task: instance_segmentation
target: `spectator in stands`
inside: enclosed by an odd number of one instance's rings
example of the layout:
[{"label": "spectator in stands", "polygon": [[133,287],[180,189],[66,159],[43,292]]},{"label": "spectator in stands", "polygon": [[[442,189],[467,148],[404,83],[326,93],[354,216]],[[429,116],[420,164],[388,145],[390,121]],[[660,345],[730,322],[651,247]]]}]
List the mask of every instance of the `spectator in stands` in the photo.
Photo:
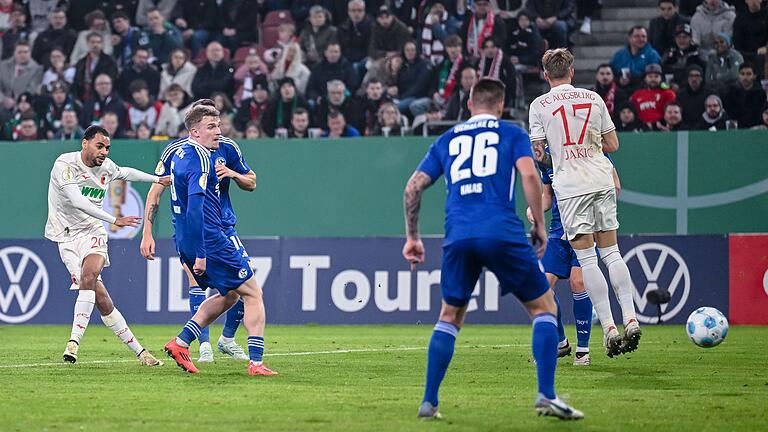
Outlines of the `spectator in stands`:
[{"label": "spectator in stands", "polygon": [[756,81],[757,77],[754,66],[750,63],[743,63],[739,68],[739,73],[738,82],[728,87],[723,94],[723,102],[725,110],[729,115],[730,119],[737,122],[738,128],[747,129],[752,127],[761,123],[762,108],[766,101],[766,92]]},{"label": "spectator in stands", "polygon": [[298,43],[293,42],[282,51],[272,72],[271,76],[272,80],[276,82],[289,77],[294,82],[299,94],[304,95],[311,75],[309,68],[303,62],[303,55]]},{"label": "spectator in stands", "polygon": [[402,136],[404,133],[402,118],[397,106],[391,102],[386,102],[380,108],[377,117],[377,122],[372,135],[377,136],[383,136],[387,137],[392,136]]},{"label": "spectator in stands", "polygon": [[357,137],[361,136],[359,131],[355,128],[347,124],[343,114],[335,111],[328,114],[327,120],[328,126],[325,136],[329,138],[338,138]]},{"label": "spectator in stands", "polygon": [[662,64],[665,75],[672,75],[672,82],[677,87],[684,84],[687,78],[687,70],[691,65],[696,64],[703,67],[705,65],[700,56],[698,46],[692,43],[690,24],[683,24],[678,26],[675,32],[675,44],[662,56]]},{"label": "spectator in stands", "polygon": [[[148,26],[142,32],[140,36],[140,43],[150,49],[153,60],[152,63],[157,63],[162,64],[167,62],[171,54],[174,50],[183,46],[181,35],[175,27],[165,20],[160,11],[155,8],[151,8],[147,13]],[[193,2],[178,2],[178,4],[194,3]]]},{"label": "spectator in stands", "polygon": [[13,0],[0,0],[0,33],[1,33],[7,30],[11,27],[11,16],[13,4]]},{"label": "spectator in stands", "polygon": [[461,69],[460,88],[456,91],[454,91],[448,103],[445,114],[445,119],[455,121],[464,121],[469,119],[471,115],[468,106],[470,90],[478,80],[478,75],[473,66],[467,64]]},{"label": "spectator in stands", "polygon": [[678,26],[689,23],[689,19],[679,14],[677,0],[659,0],[658,4],[660,15],[650,21],[648,34],[649,42],[654,49],[659,53],[665,53],[675,46],[674,42],[676,38]]},{"label": "spectator in stands", "polygon": [[445,54],[445,50],[444,46],[448,37],[457,34],[461,23],[448,13],[444,5],[440,1],[432,4],[429,12],[424,21],[420,35],[421,55],[428,60],[431,65],[438,65],[443,61]]},{"label": "spectator in stands", "polygon": [[694,64],[687,69],[687,80],[686,85],[677,91],[676,101],[682,108],[683,121],[689,129],[695,127],[701,118],[705,108],[705,100],[707,96],[714,93],[703,85],[704,70],[701,66]]},{"label": "spectator in stands", "polygon": [[134,138],[138,140],[150,140],[152,136],[152,130],[146,122],[141,122],[135,126],[134,131]]},{"label": "spectator in stands", "polygon": [[715,52],[709,55],[706,67],[706,81],[716,90],[720,91],[737,82],[739,68],[744,62],[742,55],[736,50],[732,48],[730,37],[724,33],[719,33],[714,40]]},{"label": "spectator in stands", "polygon": [[[146,15],[149,10],[156,7],[166,21],[170,21],[175,7],[178,0],[139,0],[136,10],[135,17],[135,24],[142,27],[148,25],[147,15]],[[128,17],[127,13],[121,12],[127,17]]]},{"label": "spectator in stands", "polygon": [[582,23],[579,30],[580,33],[589,35],[591,32],[591,26],[592,18],[596,9],[600,7],[599,0],[576,0],[577,12],[577,17]]},{"label": "spectator in stands", "polygon": [[252,140],[259,139],[264,137],[264,133],[261,128],[258,122],[254,121],[249,121],[245,127],[244,138],[247,140]]},{"label": "spectator in stands", "polygon": [[353,100],[347,97],[347,89],[343,81],[337,80],[331,80],[326,84],[327,94],[321,98],[315,109],[314,125],[323,129],[327,129],[327,114],[332,111],[340,111],[344,116],[352,121],[356,114],[356,107]]},{"label": "spectator in stands", "polygon": [[168,63],[164,64],[160,75],[160,82],[159,93],[163,94],[171,84],[179,84],[188,95],[192,95],[192,82],[198,69],[194,65],[190,63],[186,53],[183,49],[179,48],[172,52]]},{"label": "spectator in stands", "polygon": [[61,141],[75,140],[79,141],[83,138],[84,130],[79,126],[79,122],[76,111],[73,107],[68,105],[62,113],[61,120],[61,127],[56,132],[53,137],[54,140],[63,140]]},{"label": "spectator in stands", "polygon": [[278,37],[274,46],[264,51],[263,58],[266,63],[270,65],[274,65],[282,55],[283,51],[295,42],[295,26],[291,23],[283,23],[278,26]]},{"label": "spectator in stands", "polygon": [[110,17],[117,12],[124,12],[130,17],[134,17],[136,12],[137,0],[67,0],[67,12],[69,21],[72,27],[77,31],[83,30],[87,28],[84,18],[89,12],[98,9],[103,11],[106,17]]},{"label": "spectator in stands", "polygon": [[376,62],[368,71],[364,81],[367,82],[374,78],[380,81],[383,85],[386,93],[389,97],[393,98],[397,97],[398,90],[397,85],[397,77],[398,73],[401,68],[404,60],[400,53],[390,55],[380,61]]},{"label": "spectator in stands", "polygon": [[292,114],[290,127],[288,133],[288,138],[309,138],[309,132],[310,118],[309,111],[303,108],[297,108]]},{"label": "spectator in stands", "polygon": [[497,47],[495,40],[491,38],[483,40],[483,50],[478,65],[478,73],[480,78],[488,77],[499,80],[506,85],[505,94],[505,106],[509,107],[514,105],[516,94],[516,74],[515,69],[511,62],[501,49]]},{"label": "spectator in stands", "polygon": [[492,39],[496,42],[496,46],[501,46],[507,41],[507,36],[506,27],[502,19],[497,19],[494,14],[491,6],[489,0],[475,0],[473,4],[474,11],[466,15],[462,26],[459,33],[465,44],[464,54],[469,58],[478,58],[482,55],[483,42],[488,39]]},{"label": "spectator in stands", "polygon": [[210,97],[214,102],[214,106],[222,115],[229,114],[234,114],[236,110],[231,100],[227,94],[222,92],[213,92]]},{"label": "spectator in stands", "polygon": [[572,15],[574,10],[574,4],[573,0],[529,0],[526,4],[526,8],[530,13],[535,22],[537,28],[542,36],[549,41],[549,48],[559,48],[568,46],[569,23],[572,19]]},{"label": "spectator in stands", "polygon": [[644,132],[649,130],[648,126],[637,118],[637,114],[634,108],[630,102],[625,103],[627,104],[618,107],[619,113],[618,117],[619,121],[615,124],[617,132]]},{"label": "spectator in stands", "polygon": [[89,53],[89,47],[88,38],[90,34],[95,33],[101,35],[102,41],[102,51],[111,57],[113,53],[112,38],[112,34],[105,15],[101,10],[94,10],[86,15],[85,19],[88,29],[79,32],[76,43],[70,56],[70,62],[75,63],[84,57]]},{"label": "spectator in stands", "polygon": [[630,92],[636,89],[641,85],[646,66],[650,64],[660,64],[661,60],[660,56],[656,50],[648,43],[646,29],[642,26],[633,26],[628,33],[628,45],[616,52],[610,63],[621,87]]},{"label": "spectator in stands", "polygon": [[241,105],[234,120],[234,125],[237,130],[241,131],[245,131],[249,122],[253,122],[260,123],[264,116],[269,104],[269,84],[266,76],[262,75],[256,75],[252,81],[252,88],[250,97],[241,100]]},{"label": "spectator in stands", "polygon": [[711,54],[715,48],[714,43],[715,37],[720,33],[725,33],[730,38],[733,33],[733,24],[736,16],[734,8],[722,0],[704,0],[702,4],[697,7],[695,12],[691,19],[691,23],[693,42],[700,47],[703,55]]},{"label": "spectator in stands", "polygon": [[425,114],[416,117],[413,122],[411,131],[413,135],[421,136],[424,135],[424,128],[427,128],[427,135],[440,135],[450,127],[445,125],[441,125],[429,124],[432,122],[436,122],[444,120],[445,112],[436,103],[431,103]]},{"label": "spectator in stands", "polygon": [[230,48],[233,52],[239,47],[233,43],[239,43],[239,45],[251,45],[256,44],[259,40],[259,27],[257,23],[261,22],[261,17],[265,16],[270,9],[272,1],[256,0],[224,0],[221,7],[222,11],[223,25],[222,35],[231,42]]},{"label": "spectator in stands", "polygon": [[37,133],[41,126],[41,122],[40,118],[35,111],[33,107],[33,95],[29,92],[24,92],[19,95],[16,101],[15,107],[9,119],[4,125],[3,134],[5,139],[17,141],[22,132],[22,121],[26,118],[31,118],[35,124],[35,132]]},{"label": "spectator in stands", "polygon": [[430,63],[418,54],[416,41],[410,40],[404,45],[403,52],[403,63],[397,73],[396,80],[397,92],[396,96],[398,100],[397,105],[401,113],[408,115],[416,116],[425,112],[431,100],[428,95],[431,73],[431,67]]},{"label": "spectator in stands", "polygon": [[299,43],[305,55],[305,61],[309,67],[316,64],[322,60],[322,56],[328,46],[331,42],[336,40],[337,29],[331,25],[329,13],[324,7],[317,5],[310,9],[309,21],[300,34]]},{"label": "spectator in stands", "polygon": [[294,21],[298,24],[305,23],[308,19],[310,15],[310,11],[311,7],[322,2],[315,0],[290,0],[284,3],[289,4],[291,15]]},{"label": "spectator in stands", "polygon": [[16,43],[13,56],[0,62],[0,101],[2,101],[2,107],[6,110],[10,110],[14,107],[16,100],[21,94],[26,93],[34,94],[38,93],[42,80],[43,72],[43,68],[31,58],[31,51],[29,42],[21,40]]},{"label": "spectator in stands", "polygon": [[253,80],[258,75],[269,76],[269,68],[261,59],[255,49],[251,49],[242,65],[238,67],[234,74],[235,84],[237,89],[234,96],[234,102],[236,106],[240,106],[241,100],[251,97],[253,86]]},{"label": "spectator in stands", "polygon": [[119,132],[123,133],[122,122],[126,117],[125,106],[124,102],[117,92],[113,90],[113,80],[109,74],[98,74],[94,81],[95,94],[91,99],[84,104],[83,113],[81,119],[81,125],[84,129],[93,124],[99,124],[101,118],[104,113],[110,111],[116,114],[119,120]]},{"label": "spectator in stands", "polygon": [[118,80],[118,90],[122,98],[128,102],[132,102],[130,95],[130,86],[134,81],[141,80],[147,84],[151,98],[156,99],[159,93],[160,73],[148,64],[149,52],[145,47],[138,47],[134,52],[130,65],[123,70]]},{"label": "spectator in stands", "polygon": [[95,123],[105,128],[109,132],[111,139],[122,139],[127,138],[122,129],[121,123],[119,115],[111,111],[106,111],[102,116],[99,122]]},{"label": "spectator in stands", "polygon": [[321,99],[327,90],[326,84],[333,80],[341,80],[352,93],[357,87],[357,79],[353,68],[350,62],[342,56],[341,47],[338,42],[334,41],[327,45],[324,53],[324,57],[323,61],[315,65],[312,70],[306,92],[306,96],[310,103],[319,103]]},{"label": "spectator in stands", "polygon": [[598,66],[596,73],[596,83],[592,90],[599,94],[605,102],[609,114],[614,121],[617,122],[618,112],[617,107],[625,105],[628,101],[629,97],[626,92],[617,85],[614,79],[613,70],[609,64],[605,63]]},{"label": "spectator in stands", "polygon": [[74,83],[75,68],[70,66],[66,61],[66,57],[60,48],[54,48],[50,53],[47,69],[44,72],[42,80],[42,92],[46,92],[52,89],[52,84],[59,81],[63,81],[69,84]]},{"label": "spectator in stands", "polygon": [[437,104],[441,109],[445,107],[450,99],[460,80],[460,73],[462,66],[466,63],[462,55],[462,43],[461,38],[457,35],[452,35],[445,39],[445,55],[442,61],[433,68],[430,80],[430,89],[428,93],[432,95],[432,101]]},{"label": "spectator in stands", "polygon": [[38,140],[42,138],[39,134],[39,129],[38,124],[35,119],[33,115],[29,114],[22,117],[18,129],[18,133],[14,135],[13,141],[34,141]]},{"label": "spectator in stands", "polygon": [[768,103],[766,103],[763,107],[761,114],[761,120],[760,124],[756,125],[751,128],[753,130],[768,130]]},{"label": "spectator in stands", "polygon": [[371,41],[369,51],[369,56],[371,60],[381,60],[388,56],[401,52],[405,44],[410,38],[410,33],[406,25],[392,15],[388,6],[382,5],[378,11],[376,21],[371,32]]},{"label": "spectator in stands", "polygon": [[113,30],[112,39],[113,51],[120,69],[128,67],[133,58],[133,50],[139,46],[139,37],[142,31],[137,27],[131,25],[130,20],[127,14],[123,12],[116,12],[111,18]]},{"label": "spectator in stands", "polygon": [[348,2],[347,11],[348,18],[344,22],[339,25],[337,34],[344,56],[351,62],[354,69],[359,80],[364,74],[368,51],[370,44],[373,21],[365,12],[365,2],[362,0],[352,0]]},{"label": "spectator in stands", "polygon": [[128,106],[128,123],[132,131],[136,132],[136,127],[141,123],[146,123],[150,130],[154,128],[162,108],[162,102],[154,100],[150,95],[147,83],[141,80],[138,80],[131,83],[130,88],[131,97],[133,102]]},{"label": "spectator in stands", "polygon": [[116,64],[112,57],[104,53],[102,49],[103,36],[99,33],[93,32],[87,36],[89,51],[87,55],[79,60],[75,66],[74,91],[77,98],[86,103],[94,97],[94,78],[101,74],[109,75],[114,83],[118,76],[118,69]]},{"label": "spectator in stands", "polygon": [[766,57],[768,50],[768,4],[759,0],[746,0],[747,10],[743,12],[738,12],[734,24],[733,40],[734,46],[743,56],[745,60],[753,64],[758,77],[763,76]]},{"label": "spectator in stands", "polygon": [[645,123],[652,128],[655,123],[663,119],[665,106],[670,103],[675,102],[676,98],[676,94],[672,90],[661,87],[662,79],[662,69],[660,65],[656,64],[651,64],[646,67],[644,80],[645,88],[635,91],[630,98],[638,113],[639,120]]},{"label": "spectator in stands", "polygon": [[2,35],[1,41],[2,43],[2,50],[0,54],[0,59],[4,60],[11,57],[13,55],[16,42],[20,40],[30,40],[30,30],[27,24],[24,9],[20,4],[13,4],[10,16],[10,27]]},{"label": "spectator in stands", "polygon": [[221,135],[227,137],[234,139],[240,139],[243,135],[238,131],[234,127],[233,114],[226,114],[220,116],[220,125]]},{"label": "spectator in stands", "polygon": [[729,118],[723,107],[722,101],[720,97],[716,95],[709,95],[705,101],[705,110],[695,128],[697,130],[707,130],[711,131],[726,130]]},{"label": "spectator in stands", "polygon": [[30,32],[34,34],[38,35],[47,30],[50,24],[49,20],[50,16],[60,3],[65,3],[60,1],[46,0],[31,0],[29,1],[16,2],[26,7],[26,12],[28,12],[28,21]]},{"label": "spectator in stands", "polygon": [[193,94],[196,99],[209,98],[213,92],[219,91],[229,94],[233,94],[234,90],[234,69],[224,58],[224,51],[223,46],[218,42],[214,41],[209,43],[206,49],[206,53],[207,61],[197,71],[192,82],[192,90]]},{"label": "spectator in stands", "polygon": [[35,61],[42,64],[49,56],[50,51],[55,47],[60,48],[68,58],[74,47],[77,37],[75,31],[67,27],[67,18],[65,10],[61,8],[55,8],[49,17],[50,28],[40,33],[35,40],[32,56]]},{"label": "spectator in stands", "polygon": [[42,119],[42,124],[41,131],[49,138],[53,138],[54,133],[61,127],[61,118],[65,107],[75,110],[79,118],[82,110],[80,106],[69,93],[69,87],[67,83],[63,81],[57,81],[51,85],[51,90],[49,95],[41,96],[37,98],[35,111],[41,115]]},{"label": "spectator in stands", "polygon": [[541,54],[543,50],[542,39],[537,30],[533,27],[530,13],[522,9],[518,14],[515,27],[509,34],[509,47],[510,61],[515,65],[534,66],[538,66],[541,61]]},{"label": "spectator in stands", "polygon": [[185,92],[181,85],[175,83],[168,86],[164,93],[164,102],[154,129],[155,134],[163,136],[176,137],[180,126],[184,124],[184,116],[190,107],[192,100]]},{"label": "spectator in stands", "polygon": [[[170,19],[180,31],[182,39],[188,43],[192,53],[192,58],[196,57],[199,51],[208,45],[209,42],[216,40],[214,36],[222,31],[219,20],[220,12],[220,7],[217,0],[186,1],[182,0],[177,2]],[[149,11],[156,11],[162,21],[166,21],[158,8],[153,8]],[[152,25],[152,23],[148,16],[148,25]]]},{"label": "spectator in stands", "polygon": [[297,108],[301,107],[308,110],[309,107],[304,98],[297,94],[297,90],[294,81],[289,77],[281,79],[278,83],[278,95],[270,102],[261,124],[265,132],[269,136],[275,136],[275,130],[279,128],[289,129],[292,114]]},{"label": "spectator in stands", "polygon": [[350,121],[356,129],[361,130],[367,136],[372,135],[377,119],[378,111],[382,104],[391,100],[385,91],[383,83],[375,77],[367,81],[365,85],[365,94],[358,97],[355,102],[356,109],[355,110],[356,115]]},{"label": "spectator in stands", "polygon": [[659,121],[655,124],[653,129],[659,131],[674,131],[687,130],[685,123],[682,120],[682,110],[681,106],[674,102],[666,105],[663,119]]}]

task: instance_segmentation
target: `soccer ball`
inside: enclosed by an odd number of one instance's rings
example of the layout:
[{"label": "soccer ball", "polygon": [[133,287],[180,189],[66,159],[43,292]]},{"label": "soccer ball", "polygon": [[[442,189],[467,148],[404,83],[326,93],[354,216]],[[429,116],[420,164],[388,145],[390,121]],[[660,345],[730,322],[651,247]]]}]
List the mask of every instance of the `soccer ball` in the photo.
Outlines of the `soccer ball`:
[{"label": "soccer ball", "polygon": [[686,327],[688,336],[697,345],[704,348],[710,348],[719,345],[726,337],[728,332],[729,326],[727,318],[717,309],[712,307],[701,307],[691,313],[688,318]]}]

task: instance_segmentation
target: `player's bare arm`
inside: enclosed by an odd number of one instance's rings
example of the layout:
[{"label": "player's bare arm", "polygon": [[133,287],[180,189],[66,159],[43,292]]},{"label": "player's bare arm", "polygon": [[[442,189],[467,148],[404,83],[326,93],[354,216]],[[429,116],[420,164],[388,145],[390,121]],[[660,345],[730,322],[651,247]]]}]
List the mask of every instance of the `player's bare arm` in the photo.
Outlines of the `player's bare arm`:
[{"label": "player's bare arm", "polygon": [[153,260],[155,251],[155,241],[153,237],[153,228],[159,208],[161,198],[164,191],[167,186],[161,183],[156,183],[151,186],[146,199],[145,210],[145,220],[143,228],[143,234],[140,247],[140,254],[146,259]]},{"label": "player's bare arm", "polygon": [[432,183],[432,179],[425,173],[421,171],[415,171],[409,180],[404,191],[404,206],[406,230],[406,243],[403,249],[403,257],[412,264],[412,269],[416,264],[424,262],[424,248],[418,232],[418,219],[423,191],[427,189]]},{"label": "player's bare arm", "polygon": [[[542,200],[542,207],[544,214],[552,208],[552,197],[554,193],[551,185],[545,184],[543,185]],[[530,207],[527,207],[526,212],[526,216],[530,223],[533,224],[534,220]]]},{"label": "player's bare arm", "polygon": [[256,188],[256,174],[252,170],[245,174],[241,174],[229,168],[222,164],[216,164],[216,172],[217,176],[220,180],[227,177],[233,179],[237,184],[240,189],[248,191],[254,191]]},{"label": "player's bare arm", "polygon": [[619,143],[617,135],[615,130],[609,132],[602,135],[602,143],[604,152],[612,153],[617,151],[619,147]]},{"label": "player's bare arm", "polygon": [[540,259],[546,250],[547,238],[542,201],[542,192],[541,181],[538,170],[532,158],[528,157],[522,157],[517,160],[515,165],[521,177],[524,191],[531,213],[533,219],[532,236],[532,241],[537,255]]}]

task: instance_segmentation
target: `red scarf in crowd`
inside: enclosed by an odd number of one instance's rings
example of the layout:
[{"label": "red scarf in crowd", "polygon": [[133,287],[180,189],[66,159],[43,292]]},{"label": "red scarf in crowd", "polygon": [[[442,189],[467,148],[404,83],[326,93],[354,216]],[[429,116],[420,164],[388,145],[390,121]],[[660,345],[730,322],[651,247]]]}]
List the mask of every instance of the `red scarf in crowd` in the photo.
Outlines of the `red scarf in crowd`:
[{"label": "red scarf in crowd", "polygon": [[473,14],[470,19],[467,37],[467,51],[471,57],[476,57],[480,55],[482,46],[485,39],[492,36],[494,25],[494,14],[489,12],[486,15],[483,27],[478,34],[476,27],[476,16]]},{"label": "red scarf in crowd", "polygon": [[461,53],[453,63],[450,71],[446,80],[443,90],[442,96],[443,100],[447,102],[450,98],[458,82],[457,78],[460,65],[463,63],[463,57]]},{"label": "red scarf in crowd", "polygon": [[503,53],[501,49],[497,48],[496,53],[491,62],[490,67],[487,73],[485,72],[486,58],[484,52],[481,56],[479,66],[480,64],[480,73],[481,77],[488,77],[500,80],[500,74],[501,66],[503,59]]}]

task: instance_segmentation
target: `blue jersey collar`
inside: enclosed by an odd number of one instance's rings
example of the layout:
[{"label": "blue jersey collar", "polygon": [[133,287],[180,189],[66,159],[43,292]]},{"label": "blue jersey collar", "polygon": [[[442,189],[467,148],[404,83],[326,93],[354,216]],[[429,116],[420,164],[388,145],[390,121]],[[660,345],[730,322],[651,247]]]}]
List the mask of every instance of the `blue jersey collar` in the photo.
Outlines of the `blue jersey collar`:
[{"label": "blue jersey collar", "polygon": [[466,121],[469,122],[473,122],[483,120],[498,120],[498,118],[497,117],[490,114],[480,114],[478,115],[472,116],[471,118]]},{"label": "blue jersey collar", "polygon": [[187,139],[189,144],[197,147],[205,151],[209,154],[213,153],[211,152],[213,151],[205,147],[201,144],[197,142],[193,139],[191,137]]}]

